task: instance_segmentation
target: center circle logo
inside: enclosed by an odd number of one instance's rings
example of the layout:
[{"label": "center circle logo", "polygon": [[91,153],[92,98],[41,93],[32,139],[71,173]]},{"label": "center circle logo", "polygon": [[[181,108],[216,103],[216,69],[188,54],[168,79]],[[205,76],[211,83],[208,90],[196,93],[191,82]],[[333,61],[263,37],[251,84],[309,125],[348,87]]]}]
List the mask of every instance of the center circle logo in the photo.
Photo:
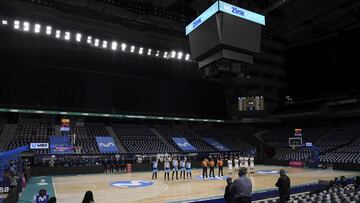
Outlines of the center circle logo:
[{"label": "center circle logo", "polygon": [[127,188],[145,187],[148,186],[153,185],[153,182],[149,181],[135,180],[131,180],[133,181],[121,181],[113,182],[110,184],[112,187]]},{"label": "center circle logo", "polygon": [[279,174],[279,171],[277,170],[259,170],[255,172],[258,174]]}]

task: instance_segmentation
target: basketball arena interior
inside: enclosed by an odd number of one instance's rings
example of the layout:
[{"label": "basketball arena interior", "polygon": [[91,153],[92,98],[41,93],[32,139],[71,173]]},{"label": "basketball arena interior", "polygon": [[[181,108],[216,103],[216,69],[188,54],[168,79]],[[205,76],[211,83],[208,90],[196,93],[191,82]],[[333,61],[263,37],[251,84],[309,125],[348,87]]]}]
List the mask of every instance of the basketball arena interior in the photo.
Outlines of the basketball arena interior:
[{"label": "basketball arena interior", "polygon": [[360,203],[360,87],[359,83],[360,2],[352,0],[147,0],[0,0],[0,203],[126,203],[131,202],[158,203],[200,202],[205,203],[236,203],[240,202],[269,203]]}]

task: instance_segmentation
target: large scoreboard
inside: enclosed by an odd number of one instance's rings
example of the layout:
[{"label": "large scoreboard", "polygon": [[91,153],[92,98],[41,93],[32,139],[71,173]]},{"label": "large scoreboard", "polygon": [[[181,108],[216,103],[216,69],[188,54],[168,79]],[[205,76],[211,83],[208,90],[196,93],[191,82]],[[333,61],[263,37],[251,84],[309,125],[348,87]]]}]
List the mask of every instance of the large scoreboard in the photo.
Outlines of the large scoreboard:
[{"label": "large scoreboard", "polygon": [[262,96],[248,96],[246,97],[238,97],[238,109],[240,112],[251,111],[263,111],[264,109],[264,97]]}]

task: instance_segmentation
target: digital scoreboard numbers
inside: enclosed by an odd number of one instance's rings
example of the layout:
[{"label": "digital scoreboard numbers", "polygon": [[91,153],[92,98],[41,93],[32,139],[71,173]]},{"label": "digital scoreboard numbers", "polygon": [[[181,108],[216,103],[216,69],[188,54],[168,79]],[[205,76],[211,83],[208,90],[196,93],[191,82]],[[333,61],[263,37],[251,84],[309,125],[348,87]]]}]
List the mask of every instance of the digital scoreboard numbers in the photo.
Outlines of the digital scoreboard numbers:
[{"label": "digital scoreboard numbers", "polygon": [[263,111],[264,109],[264,100],[263,96],[252,96],[248,97],[239,97],[238,100],[238,109],[240,112],[253,111]]},{"label": "digital scoreboard numbers", "polygon": [[4,188],[4,186],[0,186],[0,194],[9,193],[10,191],[10,187],[5,186]]}]

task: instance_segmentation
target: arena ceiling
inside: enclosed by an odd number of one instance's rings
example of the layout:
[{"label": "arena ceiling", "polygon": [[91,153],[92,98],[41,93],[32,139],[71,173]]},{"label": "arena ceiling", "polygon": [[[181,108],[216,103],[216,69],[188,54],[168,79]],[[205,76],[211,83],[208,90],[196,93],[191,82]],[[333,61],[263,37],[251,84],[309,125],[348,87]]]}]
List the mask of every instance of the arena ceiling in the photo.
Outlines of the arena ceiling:
[{"label": "arena ceiling", "polygon": [[[263,35],[268,38],[277,40],[292,46],[300,45],[312,41],[335,36],[340,33],[350,31],[360,26],[360,1],[348,0],[244,0],[224,0],[237,6],[266,15],[266,25],[263,30]],[[184,39],[184,27],[213,3],[215,0],[35,0],[17,0],[20,1],[55,8],[61,12],[89,17],[101,20],[124,25],[132,29],[136,29],[142,31],[151,31]]]}]

